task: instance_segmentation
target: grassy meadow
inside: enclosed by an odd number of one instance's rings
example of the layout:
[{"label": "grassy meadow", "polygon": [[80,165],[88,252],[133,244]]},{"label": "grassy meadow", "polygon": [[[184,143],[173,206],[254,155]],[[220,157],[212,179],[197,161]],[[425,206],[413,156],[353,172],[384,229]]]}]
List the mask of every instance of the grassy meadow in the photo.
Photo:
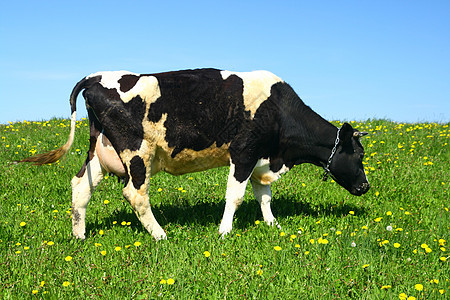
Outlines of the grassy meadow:
[{"label": "grassy meadow", "polygon": [[54,165],[36,166],[11,162],[33,154],[48,151],[65,143],[68,136],[70,120],[53,119],[49,121],[33,122],[25,121],[0,125],[0,298],[5,299],[98,299],[385,299],[450,299],[449,235],[450,231],[450,179],[449,124],[435,123],[399,123],[382,120],[352,122],[353,126],[370,134],[362,139],[366,152],[364,163],[372,188],[362,197],[353,196],[331,180],[321,181],[322,169],[311,165],[297,166],[272,186],[273,198],[272,209],[282,229],[265,225],[249,184],[244,202],[236,214],[232,233],[224,239],[219,238],[218,228],[223,212],[228,167],[176,177],[162,173],[153,176],[150,196],[154,214],[167,233],[169,239],[157,242],[143,228],[122,195],[122,185],[115,176],[106,177],[95,191],[88,207],[86,241],[73,240],[71,229],[71,178],[77,173],[85,159],[89,139],[87,119],[79,121],[74,143],[68,156]]}]

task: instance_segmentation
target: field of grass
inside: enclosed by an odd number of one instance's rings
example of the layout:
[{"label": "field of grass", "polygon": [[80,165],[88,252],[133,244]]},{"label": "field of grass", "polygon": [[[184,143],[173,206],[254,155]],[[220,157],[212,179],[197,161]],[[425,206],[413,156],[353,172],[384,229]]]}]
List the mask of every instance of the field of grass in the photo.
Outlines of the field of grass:
[{"label": "field of grass", "polygon": [[25,164],[16,165],[11,161],[50,150],[66,142],[70,120],[55,119],[36,123],[26,121],[0,125],[0,298],[5,299],[81,299],[96,298],[119,299],[371,299],[449,299],[450,273],[448,244],[450,228],[449,196],[450,180],[449,124],[424,123],[418,124],[397,123],[384,120],[352,122],[353,126],[370,134],[362,139],[367,154],[364,162],[372,189],[362,197],[352,196],[333,181],[321,182],[322,169],[311,165],[297,166],[273,185],[273,211],[282,229],[265,225],[258,205],[249,186],[243,204],[237,212],[232,233],[223,240],[219,237],[218,228],[223,211],[228,167],[177,177],[162,173],[153,177],[150,193],[154,214],[167,233],[169,239],[157,242],[143,228],[127,203],[122,198],[122,185],[115,177],[109,176],[99,185],[90,202],[86,219],[87,232],[85,241],[72,239],[70,210],[71,204],[70,180],[82,166],[88,146],[88,129],[86,119],[78,122],[75,142],[68,156],[58,163],[39,167]]}]

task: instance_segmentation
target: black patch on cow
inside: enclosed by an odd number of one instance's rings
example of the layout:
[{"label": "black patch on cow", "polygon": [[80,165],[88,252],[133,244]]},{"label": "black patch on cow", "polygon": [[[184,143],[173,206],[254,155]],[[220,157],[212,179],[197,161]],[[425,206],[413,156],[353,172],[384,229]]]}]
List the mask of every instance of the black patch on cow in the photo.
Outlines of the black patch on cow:
[{"label": "black patch on cow", "polygon": [[232,75],[223,81],[220,71],[215,69],[200,69],[154,74],[158,81],[161,95],[150,107],[148,120],[152,122],[158,122],[164,113],[168,115],[164,124],[166,131],[166,137],[169,147],[175,147],[170,156],[174,157],[184,149],[190,149],[198,151],[208,148],[215,142],[218,147],[230,142],[238,132],[245,120],[250,118],[249,112],[244,112],[243,95],[243,80],[236,75]]},{"label": "black patch on cow", "polygon": [[145,112],[145,103],[139,95],[135,97],[126,103],[122,101],[116,89],[111,89],[105,88],[99,84],[96,84],[83,92],[88,107],[92,109],[98,121],[102,124],[104,132],[118,153],[126,149],[134,151],[140,148],[144,135],[144,131],[142,123]]},{"label": "black patch on cow", "polygon": [[142,185],[144,184],[146,177],[146,168],[144,162],[142,158],[138,156],[135,156],[131,159],[130,164],[130,174],[133,185],[137,191],[138,190],[139,190]]},{"label": "black patch on cow", "polygon": [[87,166],[88,163],[93,159],[95,151],[96,143],[98,137],[101,131],[101,126],[93,113],[92,109],[88,109],[88,113],[90,130],[90,140],[89,138],[90,143],[87,157],[82,167],[78,173],[77,172],[76,177],[81,178],[84,174],[86,170]]},{"label": "black patch on cow", "polygon": [[127,92],[133,88],[136,84],[140,77],[136,75],[123,75],[120,80],[118,80],[119,85],[120,83],[120,89],[123,93]]}]

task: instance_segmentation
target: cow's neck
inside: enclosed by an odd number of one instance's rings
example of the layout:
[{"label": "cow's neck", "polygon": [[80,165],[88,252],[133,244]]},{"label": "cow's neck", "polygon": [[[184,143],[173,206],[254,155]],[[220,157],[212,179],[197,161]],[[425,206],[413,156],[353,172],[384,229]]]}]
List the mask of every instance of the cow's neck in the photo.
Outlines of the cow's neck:
[{"label": "cow's neck", "polygon": [[324,119],[303,103],[299,98],[300,101],[294,105],[298,108],[288,114],[286,122],[290,124],[289,129],[286,134],[282,139],[284,145],[279,145],[286,151],[282,154],[284,163],[289,167],[304,163],[311,163],[320,166],[324,166],[327,162],[335,143],[337,132],[337,128],[329,122]]}]

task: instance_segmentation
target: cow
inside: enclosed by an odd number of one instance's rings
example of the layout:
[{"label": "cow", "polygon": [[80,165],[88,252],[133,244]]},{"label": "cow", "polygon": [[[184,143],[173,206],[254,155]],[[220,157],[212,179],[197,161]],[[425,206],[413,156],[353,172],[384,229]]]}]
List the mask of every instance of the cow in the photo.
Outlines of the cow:
[{"label": "cow", "polygon": [[90,144],[86,159],[81,169],[72,179],[72,226],[74,238],[85,239],[85,223],[86,209],[92,192],[107,173],[114,173],[124,181],[123,195],[131,205],[144,228],[157,240],[166,238],[166,234],[153,215],[149,199],[150,177],[161,171],[177,175],[229,165],[225,208],[218,232],[224,237],[231,231],[235,212],[243,200],[249,179],[256,198],[260,205],[264,221],[268,224],[278,225],[271,211],[271,184],[296,165],[310,163],[325,168],[324,180],[330,175],[340,185],[354,195],[361,196],[369,190],[369,185],[362,162],[365,153],[359,138],[366,134],[355,129],[347,122],[339,129],[321,117],[302,101],[290,85],[277,76],[267,71],[235,72],[213,69],[197,69],[151,74],[138,74],[126,71],[98,72],[84,78],[76,84],[70,96],[71,116],[70,133],[66,144],[55,150],[21,160],[39,165],[53,163],[66,154],[73,143],[76,125],[76,102],[78,94],[83,91],[89,119],[90,133]]}]

